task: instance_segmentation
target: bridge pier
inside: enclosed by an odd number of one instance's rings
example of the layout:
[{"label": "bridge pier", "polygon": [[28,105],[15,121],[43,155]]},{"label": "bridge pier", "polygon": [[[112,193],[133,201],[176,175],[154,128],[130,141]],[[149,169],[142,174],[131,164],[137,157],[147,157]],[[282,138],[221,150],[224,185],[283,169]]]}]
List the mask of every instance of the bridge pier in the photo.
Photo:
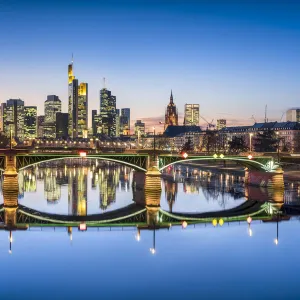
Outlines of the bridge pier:
[{"label": "bridge pier", "polygon": [[245,172],[245,184],[248,185],[256,186],[265,187],[273,189],[284,189],[284,185],[283,172],[282,168],[278,167],[277,169],[272,172],[256,171],[247,169],[246,167]]}]

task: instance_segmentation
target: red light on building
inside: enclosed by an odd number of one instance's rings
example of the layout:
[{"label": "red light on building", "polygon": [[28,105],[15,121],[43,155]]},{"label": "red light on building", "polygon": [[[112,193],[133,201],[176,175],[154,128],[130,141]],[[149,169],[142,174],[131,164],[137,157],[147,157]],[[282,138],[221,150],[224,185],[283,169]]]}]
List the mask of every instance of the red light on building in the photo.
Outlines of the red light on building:
[{"label": "red light on building", "polygon": [[79,153],[80,157],[86,157],[87,153],[83,151],[80,151]]},{"label": "red light on building", "polygon": [[183,154],[182,152],[182,156],[185,160],[188,156],[188,155],[185,151]]}]

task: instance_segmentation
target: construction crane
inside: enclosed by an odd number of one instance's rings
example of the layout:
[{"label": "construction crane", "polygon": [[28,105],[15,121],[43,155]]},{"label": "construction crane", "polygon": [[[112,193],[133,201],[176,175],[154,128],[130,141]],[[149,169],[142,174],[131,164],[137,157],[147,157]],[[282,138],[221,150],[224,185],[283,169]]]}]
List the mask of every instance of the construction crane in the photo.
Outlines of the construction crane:
[{"label": "construction crane", "polygon": [[283,112],[281,118],[280,117],[280,122],[281,122],[285,113],[286,112]]},{"label": "construction crane", "polygon": [[211,122],[208,122],[204,117],[200,115],[200,119],[201,118],[206,122],[208,126],[207,125],[207,129],[212,128],[216,127],[214,126],[216,125],[212,124],[214,120],[213,118]]},{"label": "construction crane", "polygon": [[255,118],[253,114],[251,117],[251,119],[253,119],[256,124],[257,122]]}]

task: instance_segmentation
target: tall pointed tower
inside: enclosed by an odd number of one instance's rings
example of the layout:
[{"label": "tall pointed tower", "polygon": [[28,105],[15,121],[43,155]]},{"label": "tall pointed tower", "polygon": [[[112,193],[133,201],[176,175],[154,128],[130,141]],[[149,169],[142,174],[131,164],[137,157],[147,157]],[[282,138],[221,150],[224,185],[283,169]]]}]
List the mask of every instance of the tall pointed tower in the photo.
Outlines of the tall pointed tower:
[{"label": "tall pointed tower", "polygon": [[171,89],[170,101],[166,109],[165,117],[165,121],[164,130],[170,125],[178,125],[178,112],[175,104],[174,104],[172,91]]}]

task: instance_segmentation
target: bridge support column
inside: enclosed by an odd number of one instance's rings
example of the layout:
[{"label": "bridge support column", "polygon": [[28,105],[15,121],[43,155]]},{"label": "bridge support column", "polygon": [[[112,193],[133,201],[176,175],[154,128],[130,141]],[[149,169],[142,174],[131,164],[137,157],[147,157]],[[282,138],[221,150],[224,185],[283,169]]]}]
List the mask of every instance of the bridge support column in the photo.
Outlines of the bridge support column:
[{"label": "bridge support column", "polygon": [[4,175],[11,176],[17,176],[16,159],[16,155],[13,153],[7,153],[5,156],[5,166]]},{"label": "bridge support column", "polygon": [[245,184],[254,186],[267,187],[273,189],[284,189],[284,187],[283,170],[280,168],[278,168],[273,172],[255,171],[246,169],[245,172]]}]

